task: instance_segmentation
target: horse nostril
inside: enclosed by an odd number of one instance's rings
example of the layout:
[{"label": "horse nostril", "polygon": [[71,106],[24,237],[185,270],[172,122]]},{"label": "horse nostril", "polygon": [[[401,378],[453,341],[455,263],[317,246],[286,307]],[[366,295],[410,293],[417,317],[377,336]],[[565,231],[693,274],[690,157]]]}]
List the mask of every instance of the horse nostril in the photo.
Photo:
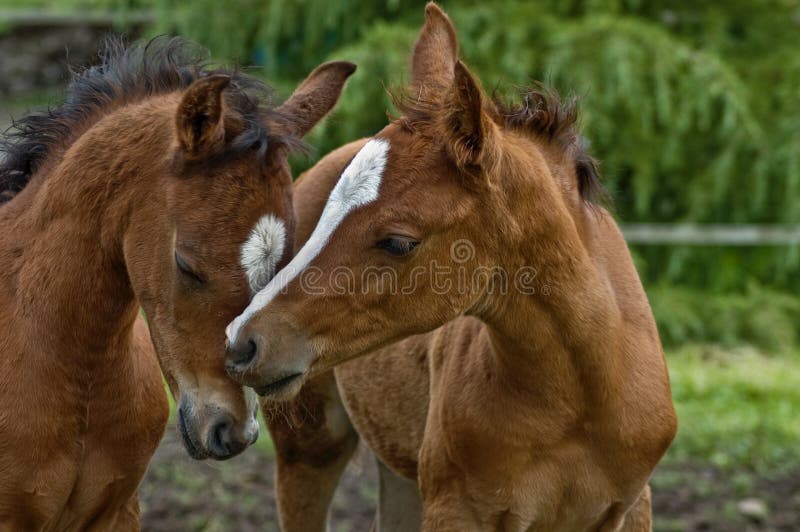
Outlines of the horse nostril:
[{"label": "horse nostril", "polygon": [[223,460],[231,457],[239,453],[247,447],[247,442],[238,441],[234,434],[234,424],[229,415],[222,415],[210,428],[208,434],[206,445],[209,452],[212,457],[219,460]]},{"label": "horse nostril", "polygon": [[231,423],[226,415],[222,419],[214,423],[209,429],[206,445],[208,450],[214,458],[224,458],[231,455]]},{"label": "horse nostril", "polygon": [[228,424],[224,423],[215,427],[212,432],[213,443],[213,447],[222,452],[218,453],[226,455],[230,453],[230,433]]},{"label": "horse nostril", "polygon": [[237,342],[233,345],[229,345],[227,349],[227,356],[229,364],[233,365],[237,369],[244,369],[252,363],[256,356],[257,352],[257,345],[253,339],[249,339],[244,342]]}]

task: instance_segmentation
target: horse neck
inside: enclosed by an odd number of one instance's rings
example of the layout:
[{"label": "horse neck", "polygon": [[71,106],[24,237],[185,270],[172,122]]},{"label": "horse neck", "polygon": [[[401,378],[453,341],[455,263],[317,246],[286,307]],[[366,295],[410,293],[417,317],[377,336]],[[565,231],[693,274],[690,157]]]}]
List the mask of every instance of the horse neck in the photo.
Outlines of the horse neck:
[{"label": "horse neck", "polygon": [[[497,370],[514,381],[516,389],[535,395],[540,404],[548,404],[556,411],[567,409],[574,411],[585,405],[607,404],[614,399],[612,392],[620,387],[622,318],[610,284],[590,253],[592,213],[578,201],[577,206],[569,195],[570,187],[564,187],[554,176],[568,175],[568,168],[555,166],[571,163],[543,156],[533,162],[533,171],[543,180],[535,198],[519,194],[526,187],[510,186],[510,202],[495,210],[512,219],[505,234],[518,234],[514,241],[505,243],[507,250],[498,250],[497,254],[506,257],[501,265],[512,277],[523,268],[533,269],[533,283],[523,289],[512,284],[505,295],[492,296],[481,317],[488,326],[493,360]],[[531,179],[531,165],[517,174],[519,179]],[[505,176],[513,176],[515,172],[506,172]]]},{"label": "horse neck", "polygon": [[45,357],[53,351],[74,359],[106,354],[128,341],[139,308],[128,278],[122,244],[129,223],[137,211],[158,200],[153,191],[158,172],[154,163],[165,158],[169,138],[162,138],[169,127],[155,102],[121,108],[101,118],[61,153],[54,154],[22,192],[0,211],[1,223],[10,229],[0,241],[0,268],[5,274],[6,297],[14,298],[19,326],[36,341]]}]

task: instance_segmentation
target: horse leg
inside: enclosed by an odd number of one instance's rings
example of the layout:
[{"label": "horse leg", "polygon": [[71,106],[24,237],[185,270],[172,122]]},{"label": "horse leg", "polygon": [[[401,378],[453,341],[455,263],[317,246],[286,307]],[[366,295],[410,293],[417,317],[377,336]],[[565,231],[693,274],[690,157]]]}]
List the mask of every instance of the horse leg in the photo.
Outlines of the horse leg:
[{"label": "horse leg", "polygon": [[350,422],[339,395],[334,376],[332,371],[307,383],[292,402],[277,404],[262,400],[262,407],[276,450],[276,490],[281,530],[285,532],[323,532],[326,528],[328,509],[339,480],[358,443],[358,437]]},{"label": "horse leg", "polygon": [[649,485],[646,485],[638,500],[631,508],[626,515],[623,523],[620,532],[648,532],[652,531],[651,491]]},{"label": "horse leg", "polygon": [[112,530],[122,532],[138,532],[141,530],[140,521],[140,510],[137,490],[121,507],[109,507],[100,509],[100,513],[93,518],[90,522],[83,525],[81,529],[90,532],[102,532]]},{"label": "horse leg", "polygon": [[637,500],[630,508],[627,513],[623,513],[621,509],[615,509],[604,521],[598,528],[598,532],[648,532],[652,531],[652,522],[650,488],[648,484],[643,490]]},{"label": "horse leg", "polygon": [[422,518],[422,501],[420,492],[416,482],[397,475],[376,458],[379,477],[379,499],[376,520],[376,532],[415,532],[420,530]]},{"label": "horse leg", "polygon": [[122,532],[137,532],[141,530],[140,517],[140,510],[138,492],[138,490],[129,500],[117,517],[113,527],[101,528],[98,530],[111,530],[111,529]]}]

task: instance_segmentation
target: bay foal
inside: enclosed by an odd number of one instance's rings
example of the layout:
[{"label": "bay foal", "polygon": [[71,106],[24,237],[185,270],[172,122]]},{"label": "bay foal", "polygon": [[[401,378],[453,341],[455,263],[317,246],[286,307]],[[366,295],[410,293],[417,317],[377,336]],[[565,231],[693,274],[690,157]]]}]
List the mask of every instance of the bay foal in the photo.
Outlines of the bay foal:
[{"label": "bay foal", "polygon": [[[455,30],[444,13],[431,3],[413,56],[411,98],[400,102],[403,115],[370,140],[351,144],[326,157],[295,186],[299,252],[228,328],[233,354],[251,346],[251,357],[229,361],[229,372],[238,380],[281,404],[265,404],[265,411],[282,411],[270,419],[278,456],[278,494],[284,531],[323,531],[328,500],[357,438],[348,420],[382,462],[378,530],[464,531],[479,530],[540,531],[644,531],[652,528],[648,478],[675,435],[676,422],[663,353],[647,300],[624,242],[610,214],[590,201],[599,187],[594,164],[580,145],[574,109],[547,93],[530,91],[518,107],[491,102],[459,58]],[[338,388],[329,375],[334,366]]]},{"label": "bay foal", "polygon": [[[65,104],[46,113],[23,118],[4,142],[0,176],[6,202],[0,209],[0,483],[0,530],[135,530],[139,528],[137,490],[147,464],[162,435],[168,412],[159,363],[178,405],[178,423],[186,448],[193,457],[224,459],[241,452],[257,435],[254,397],[228,378],[224,370],[224,327],[292,253],[293,220],[287,150],[333,106],[354,66],[346,62],[319,66],[284,105],[270,108],[265,85],[239,72],[204,68],[192,46],[179,40],[158,39],[141,48],[110,43],[102,64],[73,77]],[[146,312],[150,331],[139,313],[140,304]]]}]

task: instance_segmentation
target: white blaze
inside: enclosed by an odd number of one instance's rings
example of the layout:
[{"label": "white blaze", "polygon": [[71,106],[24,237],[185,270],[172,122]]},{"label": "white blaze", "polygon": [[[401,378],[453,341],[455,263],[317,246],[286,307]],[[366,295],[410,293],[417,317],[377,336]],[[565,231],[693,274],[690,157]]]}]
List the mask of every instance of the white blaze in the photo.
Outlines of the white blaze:
[{"label": "white blaze", "polygon": [[327,243],[336,229],[350,212],[377,199],[382,177],[385,167],[389,149],[389,143],[381,139],[373,139],[366,143],[349,164],[329,196],[318,223],[309,239],[285,268],[279,271],[275,277],[257,293],[242,314],[233,320],[226,330],[229,342],[234,343],[241,328],[251,317],[266,306],[275,297],[314,260]]}]

